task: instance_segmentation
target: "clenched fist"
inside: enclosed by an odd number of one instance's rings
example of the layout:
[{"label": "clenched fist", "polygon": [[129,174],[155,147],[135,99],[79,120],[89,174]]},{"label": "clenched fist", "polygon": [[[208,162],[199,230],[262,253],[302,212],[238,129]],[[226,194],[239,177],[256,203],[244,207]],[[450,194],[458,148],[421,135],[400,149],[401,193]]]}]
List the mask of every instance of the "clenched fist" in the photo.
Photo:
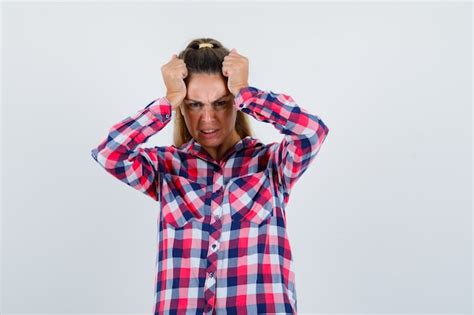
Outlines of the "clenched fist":
[{"label": "clenched fist", "polygon": [[237,53],[235,47],[228,55],[224,57],[223,65],[222,70],[224,76],[228,77],[228,89],[234,96],[237,95],[240,89],[248,86],[249,66],[249,62],[247,58]]},{"label": "clenched fist", "polygon": [[167,90],[166,97],[170,102],[174,111],[185,98],[187,93],[186,86],[184,82],[184,78],[187,78],[188,72],[185,62],[181,59],[177,58],[177,54],[173,54],[171,60],[167,63],[162,66],[161,70],[165,86]]}]

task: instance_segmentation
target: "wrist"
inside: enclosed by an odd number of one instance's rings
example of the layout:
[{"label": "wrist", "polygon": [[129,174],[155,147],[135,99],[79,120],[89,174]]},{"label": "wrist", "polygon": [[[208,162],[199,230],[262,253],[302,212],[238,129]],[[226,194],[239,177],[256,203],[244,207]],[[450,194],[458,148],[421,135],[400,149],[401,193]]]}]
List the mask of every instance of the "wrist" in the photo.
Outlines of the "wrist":
[{"label": "wrist", "polygon": [[240,90],[249,86],[248,84],[243,84],[245,85],[240,85],[238,88],[234,89],[235,90],[231,93],[235,96],[237,96],[237,95],[240,91]]},{"label": "wrist", "polygon": [[181,98],[171,97],[173,96],[166,95],[165,97],[172,106],[173,110],[177,108],[175,107],[178,107],[182,101]]}]

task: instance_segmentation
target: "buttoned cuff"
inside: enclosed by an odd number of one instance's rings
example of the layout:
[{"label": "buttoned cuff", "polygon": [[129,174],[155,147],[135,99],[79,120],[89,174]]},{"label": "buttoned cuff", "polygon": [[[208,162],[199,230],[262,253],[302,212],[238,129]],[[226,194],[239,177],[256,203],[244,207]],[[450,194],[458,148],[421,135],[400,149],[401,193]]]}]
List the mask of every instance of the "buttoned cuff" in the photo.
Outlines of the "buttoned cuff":
[{"label": "buttoned cuff", "polygon": [[244,108],[246,104],[245,101],[249,99],[250,98],[257,96],[257,95],[261,90],[255,87],[251,86],[249,86],[241,88],[237,94],[234,98],[234,104],[233,104],[235,108],[240,109]]},{"label": "buttoned cuff", "polygon": [[158,117],[162,118],[167,119],[171,118],[172,114],[172,106],[168,99],[165,97],[161,97],[153,101],[145,107],[145,108],[149,109],[152,114]]}]

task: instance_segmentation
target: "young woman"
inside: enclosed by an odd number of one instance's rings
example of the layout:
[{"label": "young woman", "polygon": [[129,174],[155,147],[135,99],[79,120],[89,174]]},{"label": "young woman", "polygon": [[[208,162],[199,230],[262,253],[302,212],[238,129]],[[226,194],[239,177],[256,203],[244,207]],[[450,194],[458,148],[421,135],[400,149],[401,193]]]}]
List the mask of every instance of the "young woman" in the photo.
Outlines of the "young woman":
[{"label": "young woman", "polygon": [[[225,48],[219,41],[209,38],[201,38],[192,41],[178,56],[174,55],[161,69],[167,91],[166,96],[156,99],[135,114],[112,126],[107,136],[92,152],[92,157],[108,172],[120,180],[156,200],[159,205],[158,246],[154,314],[297,314],[297,304],[293,260],[287,232],[285,213],[293,186],[316,156],[329,130],[320,118],[297,105],[290,96],[256,88],[248,83],[249,63],[246,57]],[[266,144],[253,137],[248,120],[248,115],[258,121],[272,124],[284,137],[282,141]],[[139,147],[168,124],[174,115],[174,144],[170,146]]]}]

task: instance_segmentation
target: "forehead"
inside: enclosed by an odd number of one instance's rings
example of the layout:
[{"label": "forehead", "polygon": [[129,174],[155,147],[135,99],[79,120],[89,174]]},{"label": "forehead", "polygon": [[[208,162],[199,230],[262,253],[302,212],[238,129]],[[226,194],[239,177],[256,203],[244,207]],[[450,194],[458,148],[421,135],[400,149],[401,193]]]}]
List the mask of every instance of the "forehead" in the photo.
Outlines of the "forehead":
[{"label": "forehead", "polygon": [[219,74],[192,74],[190,79],[187,85],[187,93],[186,98],[198,101],[207,102],[212,102],[228,94],[228,89],[225,83],[223,76]]}]

